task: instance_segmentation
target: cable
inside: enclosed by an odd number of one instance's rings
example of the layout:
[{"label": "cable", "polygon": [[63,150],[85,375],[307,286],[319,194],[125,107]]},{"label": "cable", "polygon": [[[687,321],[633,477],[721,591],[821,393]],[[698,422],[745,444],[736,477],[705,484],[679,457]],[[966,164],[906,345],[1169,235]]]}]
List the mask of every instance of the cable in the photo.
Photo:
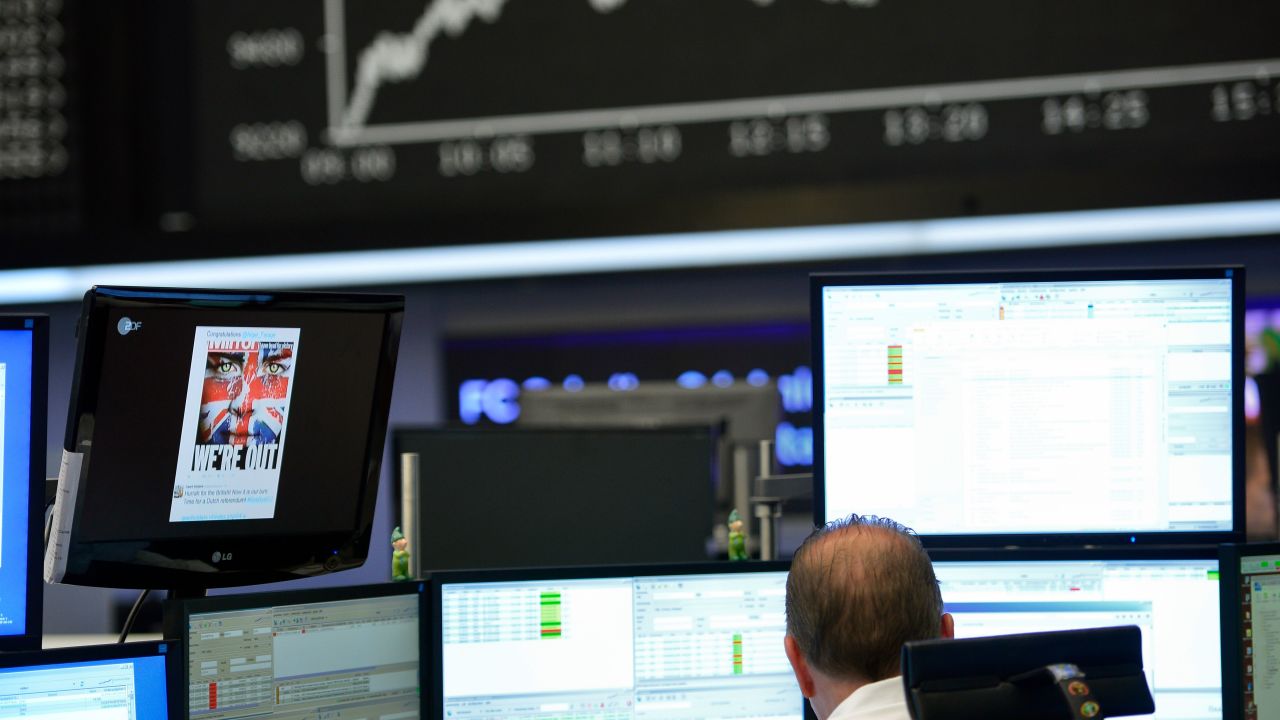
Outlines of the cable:
[{"label": "cable", "polygon": [[118,639],[116,643],[124,643],[130,630],[132,627],[146,599],[151,591],[150,589],[144,589],[139,596],[133,605],[125,621]]}]

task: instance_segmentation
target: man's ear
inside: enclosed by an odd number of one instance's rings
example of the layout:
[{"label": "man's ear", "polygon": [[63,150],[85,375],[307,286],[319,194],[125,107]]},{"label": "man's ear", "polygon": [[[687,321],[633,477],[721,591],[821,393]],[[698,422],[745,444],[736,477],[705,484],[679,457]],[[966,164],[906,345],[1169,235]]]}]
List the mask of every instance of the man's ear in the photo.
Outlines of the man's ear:
[{"label": "man's ear", "polygon": [[954,639],[954,619],[952,615],[944,612],[941,617],[940,624],[940,637],[947,639]]},{"label": "man's ear", "polygon": [[812,698],[815,692],[815,686],[812,673],[794,637],[787,633],[784,639],[784,648],[803,696],[807,698]]}]

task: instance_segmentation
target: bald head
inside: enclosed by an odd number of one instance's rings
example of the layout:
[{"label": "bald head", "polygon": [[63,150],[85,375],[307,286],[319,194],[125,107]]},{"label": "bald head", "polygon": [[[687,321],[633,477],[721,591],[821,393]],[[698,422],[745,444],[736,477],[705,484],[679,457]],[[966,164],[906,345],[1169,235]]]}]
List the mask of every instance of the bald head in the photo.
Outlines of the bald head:
[{"label": "bald head", "polygon": [[908,529],[888,519],[853,515],[816,530],[796,551],[788,577],[786,605],[788,630],[809,664],[834,678],[872,682],[900,674],[900,652],[905,642],[939,637],[942,600],[932,564],[916,536]]}]

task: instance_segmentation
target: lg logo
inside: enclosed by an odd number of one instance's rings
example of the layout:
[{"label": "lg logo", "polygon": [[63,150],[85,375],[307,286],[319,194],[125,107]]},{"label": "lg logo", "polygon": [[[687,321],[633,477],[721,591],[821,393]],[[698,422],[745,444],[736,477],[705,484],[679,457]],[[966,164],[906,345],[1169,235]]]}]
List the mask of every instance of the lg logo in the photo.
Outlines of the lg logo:
[{"label": "lg logo", "polygon": [[120,319],[117,325],[117,328],[120,335],[124,336],[130,333],[130,332],[140,330],[142,327],[142,321],[133,321],[127,316]]},{"label": "lg logo", "polygon": [[231,561],[233,558],[233,554],[228,552],[224,554],[216,550],[212,555],[212,562],[216,564],[222,561]]}]

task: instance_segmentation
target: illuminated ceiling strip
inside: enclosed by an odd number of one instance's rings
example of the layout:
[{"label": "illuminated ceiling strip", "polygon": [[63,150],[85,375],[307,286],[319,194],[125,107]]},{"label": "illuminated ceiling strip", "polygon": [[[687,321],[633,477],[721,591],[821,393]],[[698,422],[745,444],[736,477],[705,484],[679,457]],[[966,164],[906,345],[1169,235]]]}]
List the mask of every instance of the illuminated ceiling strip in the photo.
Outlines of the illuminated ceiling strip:
[{"label": "illuminated ceiling strip", "polygon": [[268,256],[246,258],[118,264],[0,271],[0,304],[74,301],[93,285],[293,289],[405,284],[546,275],[577,274],[841,260],[890,255],[922,254],[1094,244],[1280,234],[1280,200],[1227,203],[811,227],[710,232],[589,239]]}]

